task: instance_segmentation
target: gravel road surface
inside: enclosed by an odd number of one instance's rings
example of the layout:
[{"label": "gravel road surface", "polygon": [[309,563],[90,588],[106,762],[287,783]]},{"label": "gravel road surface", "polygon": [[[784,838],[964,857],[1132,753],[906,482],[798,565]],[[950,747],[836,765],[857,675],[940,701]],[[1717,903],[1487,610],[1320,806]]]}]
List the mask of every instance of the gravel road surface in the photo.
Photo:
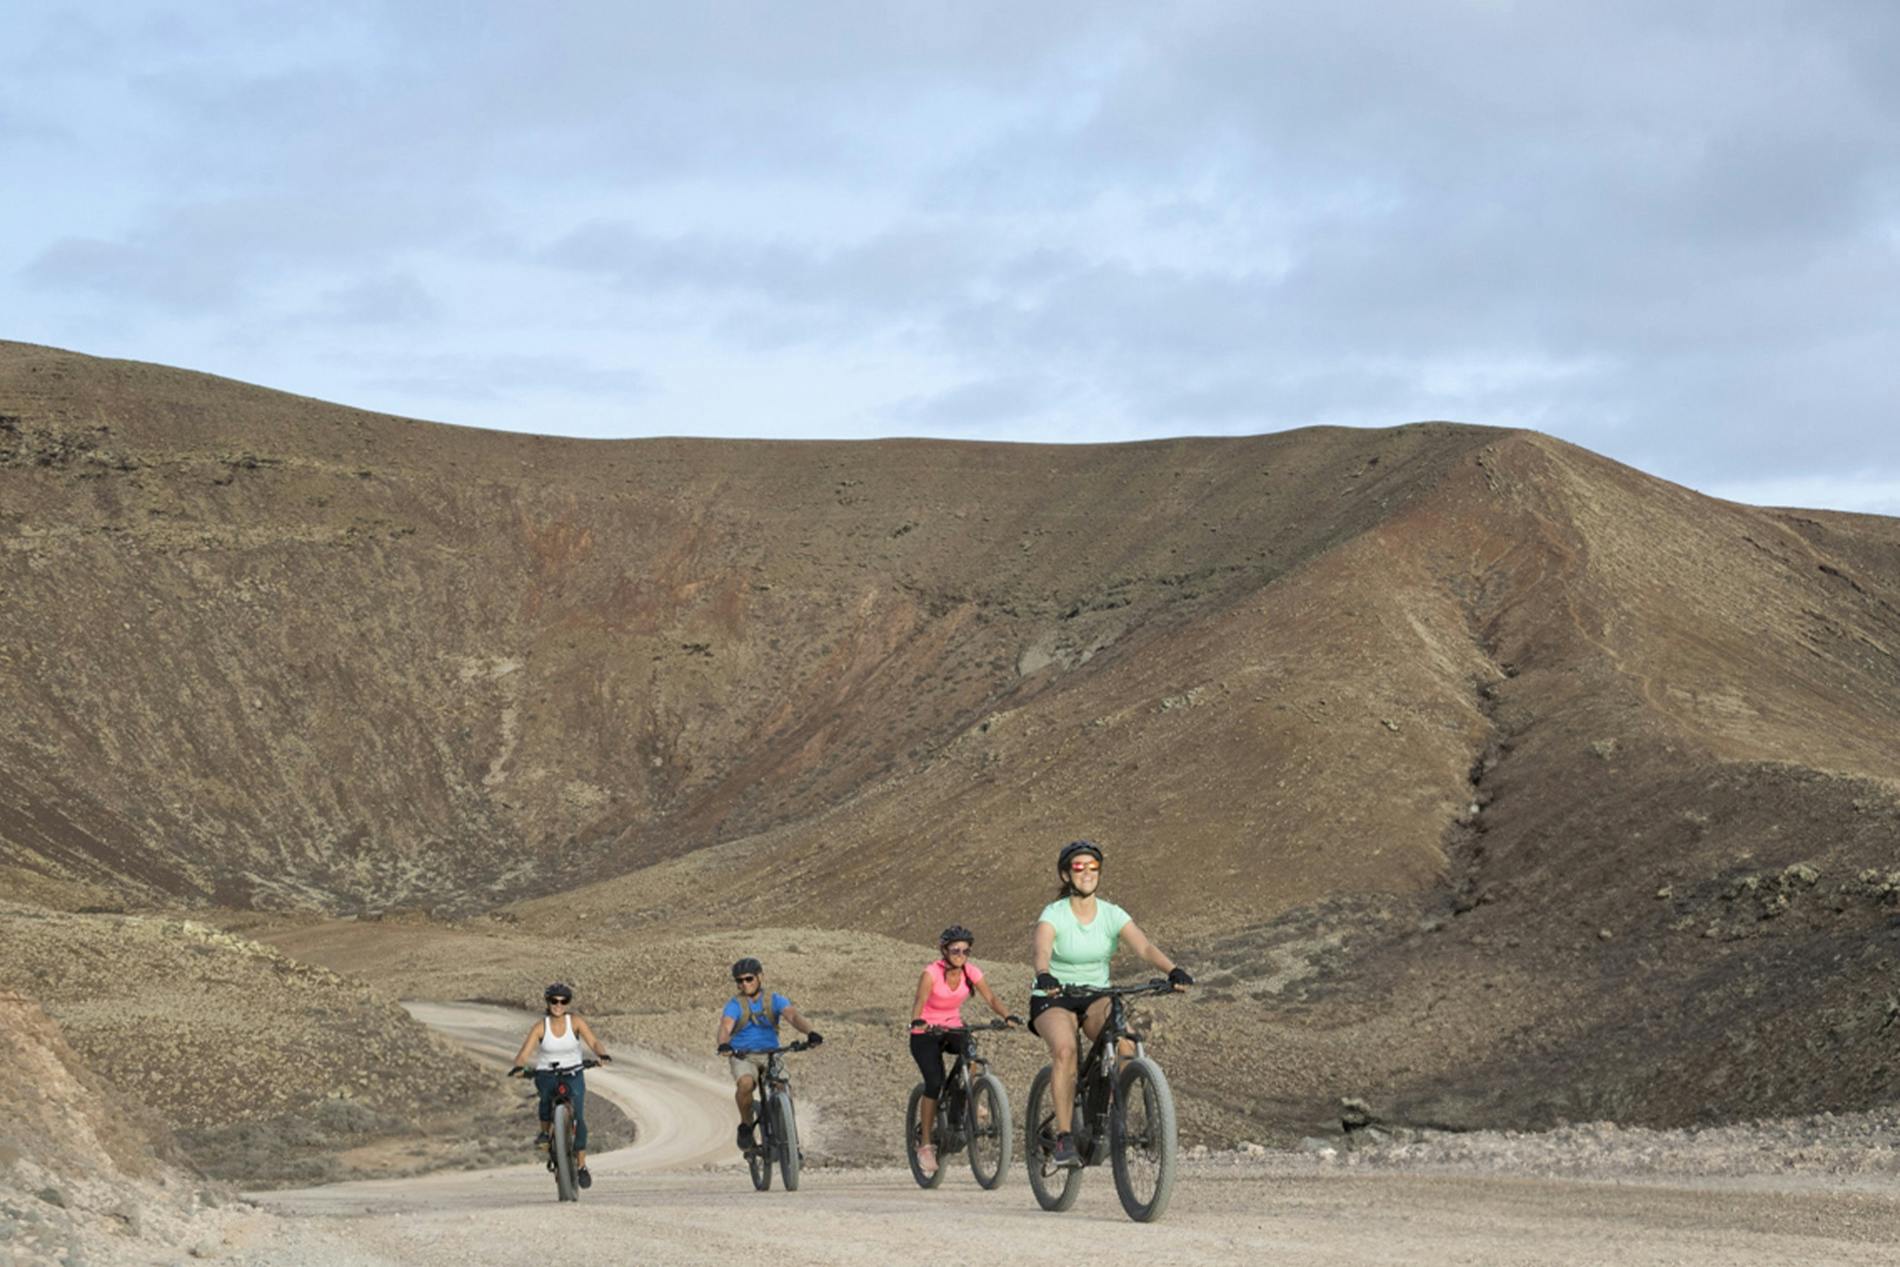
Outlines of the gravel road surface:
[{"label": "gravel road surface", "polygon": [[[801,1192],[753,1193],[729,1139],[734,1112],[725,1084],[696,1071],[631,1054],[607,1074],[589,1073],[589,1090],[615,1098],[635,1120],[641,1134],[633,1147],[595,1159],[596,1185],[578,1204],[559,1206],[546,1171],[534,1165],[256,1195],[262,1211],[234,1230],[220,1257],[257,1267],[512,1263],[557,1243],[564,1258],[668,1264],[728,1263],[762,1257],[783,1263],[878,1264],[915,1260],[926,1246],[952,1247],[960,1261],[1066,1260],[1097,1246],[1117,1259],[1155,1264],[1214,1263],[1265,1257],[1279,1264],[1560,1264],[1675,1265],[1892,1264],[1900,1250],[1900,1193],[1882,1185],[1806,1180],[1638,1182],[1325,1169],[1300,1156],[1187,1164],[1164,1222],[1143,1227],[1123,1218],[1107,1171],[1090,1171],[1080,1203],[1063,1216],[1039,1211],[1019,1167],[996,1193],[983,1193],[960,1165],[937,1192],[922,1192],[902,1170],[808,1169]],[[508,1058],[532,1018],[497,1008],[417,1003],[419,1018],[498,1061]]]}]

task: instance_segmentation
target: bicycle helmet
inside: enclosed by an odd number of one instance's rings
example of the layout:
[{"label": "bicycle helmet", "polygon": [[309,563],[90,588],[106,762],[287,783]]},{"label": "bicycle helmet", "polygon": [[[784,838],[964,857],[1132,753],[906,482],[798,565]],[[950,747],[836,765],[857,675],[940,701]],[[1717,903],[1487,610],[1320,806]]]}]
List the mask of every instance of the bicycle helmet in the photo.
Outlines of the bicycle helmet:
[{"label": "bicycle helmet", "polygon": [[564,983],[556,982],[547,986],[544,992],[544,1001],[549,1002],[559,1001],[566,1003],[571,1003],[573,995],[572,989]]},{"label": "bicycle helmet", "polygon": [[762,963],[755,957],[744,957],[735,962],[731,968],[731,975],[734,980],[746,975],[762,975]]},{"label": "bicycle helmet", "polygon": [[1103,852],[1100,846],[1086,839],[1073,841],[1064,846],[1059,854],[1057,868],[1059,872],[1067,873],[1073,858],[1083,854],[1092,855],[1099,865],[1103,860]]},{"label": "bicycle helmet", "polygon": [[939,941],[940,947],[946,946],[953,942],[960,941],[969,943],[973,946],[975,940],[973,932],[958,923],[947,928],[941,933]]}]

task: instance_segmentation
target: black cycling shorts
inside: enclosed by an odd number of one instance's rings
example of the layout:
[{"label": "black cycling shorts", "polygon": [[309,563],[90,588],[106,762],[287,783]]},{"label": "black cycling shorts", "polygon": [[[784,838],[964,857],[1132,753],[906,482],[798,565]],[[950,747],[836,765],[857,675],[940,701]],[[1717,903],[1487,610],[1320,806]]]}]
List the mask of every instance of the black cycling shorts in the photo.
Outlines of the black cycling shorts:
[{"label": "black cycling shorts", "polygon": [[1037,1019],[1041,1013],[1052,1008],[1063,1008],[1076,1014],[1079,1023],[1093,1004],[1104,995],[1092,993],[1084,996],[1060,995],[1031,995],[1027,1025],[1033,1030]]}]

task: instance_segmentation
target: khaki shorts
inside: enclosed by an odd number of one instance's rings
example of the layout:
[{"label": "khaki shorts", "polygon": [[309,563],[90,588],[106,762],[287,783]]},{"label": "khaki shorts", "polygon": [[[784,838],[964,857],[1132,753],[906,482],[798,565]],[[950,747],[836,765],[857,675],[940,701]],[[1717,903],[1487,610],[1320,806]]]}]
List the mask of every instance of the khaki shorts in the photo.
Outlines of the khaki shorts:
[{"label": "khaki shorts", "polygon": [[729,1057],[729,1071],[735,1082],[748,1077],[754,1077],[765,1072],[770,1055],[763,1053],[735,1053]]}]

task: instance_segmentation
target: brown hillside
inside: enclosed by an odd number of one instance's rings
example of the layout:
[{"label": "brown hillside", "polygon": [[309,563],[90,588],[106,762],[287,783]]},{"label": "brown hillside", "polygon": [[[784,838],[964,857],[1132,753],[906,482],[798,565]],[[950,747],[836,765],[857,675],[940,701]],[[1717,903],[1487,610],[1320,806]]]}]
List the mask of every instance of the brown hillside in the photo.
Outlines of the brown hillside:
[{"label": "brown hillside", "polygon": [[[401,903],[464,909],[684,854],[708,843],[809,820],[873,789],[968,763],[984,720],[1109,673],[1151,676],[1172,632],[1200,626],[1419,497],[1492,432],[1447,426],[1091,448],[977,445],[559,441],[397,421],[180,372],[0,344],[0,543],[5,543],[0,678],[12,708],[0,725],[0,861],[156,897],[352,910]],[[1411,856],[1347,874],[1414,883],[1436,862]],[[1006,826],[1064,833],[1079,816],[1052,805]]]},{"label": "brown hillside", "polygon": [[609,978],[617,951],[745,927],[857,930],[916,942],[958,917],[1017,960],[1060,841],[1086,833],[1109,846],[1107,890],[1207,984],[1156,1030],[1192,1128],[1208,1136],[1312,1128],[1355,1093],[1396,1119],[1513,1126],[1600,1115],[1661,1124],[1866,1105],[1895,1097],[1893,976],[1900,963],[1900,749],[1900,528],[1891,520],[1722,504],[1537,434],[1440,424],[1097,447],[546,440],[382,418],[192,374],[0,344],[0,692],[0,864],[65,902],[204,900],[251,908],[489,910],[530,930],[584,927]]}]

